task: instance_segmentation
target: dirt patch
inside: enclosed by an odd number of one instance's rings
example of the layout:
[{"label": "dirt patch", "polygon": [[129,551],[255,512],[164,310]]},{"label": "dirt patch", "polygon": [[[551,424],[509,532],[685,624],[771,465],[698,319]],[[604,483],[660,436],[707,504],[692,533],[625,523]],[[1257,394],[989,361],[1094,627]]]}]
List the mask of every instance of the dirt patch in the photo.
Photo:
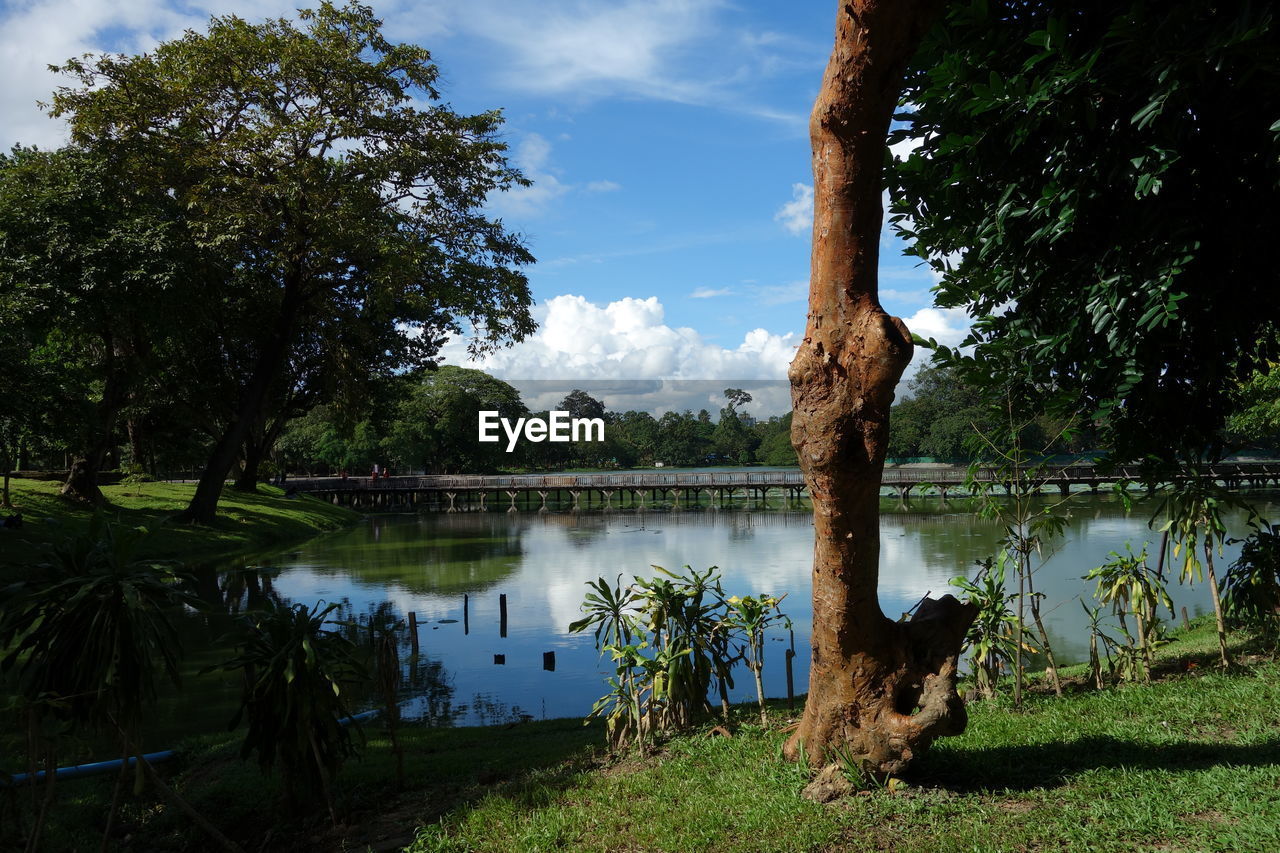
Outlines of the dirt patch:
[{"label": "dirt patch", "polygon": [[1014,814],[1025,814],[1032,811],[1036,808],[1036,804],[1030,801],[1024,800],[1004,800],[996,803],[997,808],[1007,813]]}]

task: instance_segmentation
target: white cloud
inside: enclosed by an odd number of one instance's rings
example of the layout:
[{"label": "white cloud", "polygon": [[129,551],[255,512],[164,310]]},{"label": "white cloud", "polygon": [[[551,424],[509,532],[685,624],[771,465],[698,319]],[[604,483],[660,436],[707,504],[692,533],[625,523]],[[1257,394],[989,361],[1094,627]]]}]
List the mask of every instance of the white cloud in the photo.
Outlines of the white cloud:
[{"label": "white cloud", "polygon": [[784,204],[775,214],[774,219],[782,224],[787,231],[798,236],[809,233],[812,229],[813,215],[814,191],[811,185],[795,182],[792,186],[792,200]]},{"label": "white cloud", "polygon": [[513,161],[533,184],[527,187],[515,187],[505,192],[493,193],[488,200],[488,206],[499,216],[523,219],[534,218],[544,213],[552,202],[570,192],[574,187],[559,180],[550,165],[552,146],[544,137],[536,133],[528,133],[516,147],[512,157]]},{"label": "white cloud", "polygon": [[747,333],[739,345],[730,349],[708,341],[693,328],[667,326],[663,307],[656,297],[641,299],[629,297],[601,306],[576,295],[560,295],[547,300],[539,331],[523,342],[473,362],[467,360],[464,341],[450,341],[442,355],[446,362],[474,367],[504,378],[605,380],[612,379],[783,379],[799,339],[792,333],[777,335],[760,328]]},{"label": "white cloud", "polygon": [[454,0],[452,25],[471,36],[496,42],[507,61],[496,70],[501,84],[521,91],[578,98],[631,97],[729,109],[803,128],[805,115],[771,108],[745,93],[751,82],[814,60],[808,46],[777,39],[725,38],[734,26],[716,13],[732,7],[724,0],[633,0],[609,4],[577,0],[550,0],[534,4],[513,4],[506,0]]},{"label": "white cloud", "polygon": [[652,0],[619,4],[573,3],[546,4],[524,7],[534,14],[523,15],[509,3],[483,2],[468,4],[472,12],[465,17],[484,25],[477,30],[507,47],[512,63],[505,74],[506,82],[514,88],[555,93],[621,88],[632,93],[682,100],[682,90],[689,87],[668,77],[673,54],[709,31],[714,3],[691,0]]},{"label": "white cloud", "polygon": [[909,329],[914,333],[924,338],[934,338],[938,343],[950,346],[957,346],[969,332],[970,322],[963,308],[945,308],[927,307],[920,309],[910,317],[904,319]]},{"label": "white cloud", "polygon": [[729,288],[724,288],[714,289],[706,287],[699,287],[690,294],[690,298],[699,299],[705,299],[731,295],[734,291]]},{"label": "white cloud", "polygon": [[48,118],[35,102],[48,101],[54,89],[71,81],[49,71],[47,67],[87,53],[113,52],[136,53],[152,49],[158,42],[178,37],[188,28],[203,30],[212,15],[238,14],[252,21],[268,16],[293,16],[299,4],[290,0],[229,0],[175,4],[160,0],[122,0],[108,3],[101,0],[31,0],[0,4],[0,69],[4,76],[4,86],[0,88],[0,149],[6,150],[16,143],[56,148],[68,139],[64,122]]},{"label": "white cloud", "polygon": [[[966,336],[970,327],[970,320],[963,308],[946,308],[926,307],[903,319],[910,331],[916,335],[927,339],[932,338],[940,344],[955,348]],[[899,385],[899,394],[920,368],[929,362],[930,354],[928,350],[917,347],[911,363],[905,372]]]},{"label": "white cloud", "polygon": [[533,182],[531,186],[513,188],[505,192],[493,193],[488,199],[488,206],[497,215],[510,218],[523,219],[537,218],[547,212],[555,200],[574,192],[604,193],[620,190],[621,184],[606,180],[591,181],[584,186],[562,181],[558,175],[559,169],[552,164],[553,145],[539,133],[527,133],[516,146],[511,157],[512,162]]}]

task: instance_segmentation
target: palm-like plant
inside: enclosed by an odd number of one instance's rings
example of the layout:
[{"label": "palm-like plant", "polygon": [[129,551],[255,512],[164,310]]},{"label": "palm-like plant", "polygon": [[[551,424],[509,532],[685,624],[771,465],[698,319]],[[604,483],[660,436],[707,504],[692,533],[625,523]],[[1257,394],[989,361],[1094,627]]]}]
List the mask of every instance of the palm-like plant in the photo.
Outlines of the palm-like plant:
[{"label": "palm-like plant", "polygon": [[638,596],[632,587],[622,588],[620,573],[612,586],[602,577],[588,583],[590,590],[584,598],[582,608],[586,616],[570,624],[569,631],[576,633],[595,625],[594,636],[597,647],[602,649],[607,646],[622,647],[630,643],[635,627],[635,614],[634,609]]},{"label": "palm-like plant", "polygon": [[1126,638],[1130,638],[1125,619],[1126,614],[1132,615],[1136,621],[1138,669],[1144,679],[1150,681],[1151,654],[1158,635],[1158,606],[1172,610],[1172,602],[1163,583],[1147,565],[1147,554],[1145,545],[1140,554],[1134,555],[1126,543],[1126,554],[1110,551],[1108,562],[1090,571],[1083,579],[1096,581],[1095,598],[1103,604],[1110,604],[1121,625]]},{"label": "palm-like plant", "polygon": [[[121,758],[140,754],[138,734],[144,709],[156,699],[158,677],[178,684],[181,646],[170,616],[179,605],[196,606],[197,600],[182,588],[181,578],[169,564],[134,559],[147,529],[113,529],[99,512],[92,519],[87,533],[55,548],[53,561],[41,567],[41,577],[7,587],[0,602],[0,671],[12,674],[17,692],[26,707],[31,731],[49,730],[51,720],[60,721],[64,729],[86,728],[108,732],[118,739]],[[46,743],[44,764],[49,772],[54,768],[56,744]],[[42,809],[29,843],[36,844],[48,809]],[[54,773],[46,773],[51,798]]]},{"label": "palm-like plant", "polygon": [[785,596],[775,597],[762,594],[758,596],[732,597],[726,600],[728,627],[740,633],[746,641],[740,655],[754,676],[762,726],[767,722],[762,676],[764,661],[764,637],[767,630],[776,625],[791,629],[791,620],[780,610],[780,603]]},{"label": "palm-like plant", "polygon": [[[1015,663],[1018,655],[1018,618],[1009,605],[1018,595],[1006,591],[1006,552],[1002,552],[999,558],[979,561],[980,570],[973,580],[962,577],[953,578],[950,583],[966,594],[966,601],[978,606],[978,614],[966,634],[965,647],[971,653],[969,658],[978,696],[991,699],[996,693],[1001,672],[1006,668],[1013,669],[1017,678]],[[1023,649],[1035,651],[1024,643]]]},{"label": "palm-like plant", "polygon": [[1254,629],[1273,647],[1280,644],[1280,526],[1262,521],[1250,535],[1242,541],[1240,555],[1223,578],[1223,602],[1226,616],[1232,623]]},{"label": "palm-like plant", "polygon": [[688,727],[709,707],[707,695],[713,675],[721,681],[722,702],[735,658],[731,652],[725,600],[716,566],[699,573],[686,566],[687,574],[677,574],[654,565],[660,576],[650,579],[634,578],[635,583],[624,589],[620,577],[614,586],[602,578],[592,583],[582,606],[587,615],[571,624],[570,631],[581,632],[594,626],[597,649],[609,654],[616,666],[616,676],[607,680],[611,691],[596,703],[591,715],[605,718],[610,742],[614,748],[633,740],[642,744],[652,733]]},{"label": "palm-like plant", "polygon": [[337,625],[328,618],[339,605],[283,605],[267,600],[263,610],[249,617],[237,657],[221,665],[221,669],[243,671],[245,682],[242,704],[231,724],[236,727],[242,715],[248,718],[248,730],[241,750],[242,758],[256,752],[260,766],[269,773],[277,763],[282,771],[282,788],[287,805],[296,811],[309,796],[321,795],[335,824],[336,819],[330,782],[344,761],[355,752],[355,744],[344,722],[350,715],[342,686],[363,675],[351,641],[327,625]]},{"label": "palm-like plant", "polygon": [[641,599],[642,621],[653,635],[653,649],[666,665],[655,672],[656,698],[664,698],[658,710],[665,719],[664,728],[679,729],[689,727],[701,713],[710,709],[707,697],[713,675],[719,670],[715,660],[725,646],[715,640],[724,630],[722,614],[724,598],[717,567],[711,567],[701,574],[685,565],[686,575],[677,574],[658,566],[651,566],[663,577],[636,580],[636,589]]},{"label": "palm-like plant", "polygon": [[[1207,576],[1214,609],[1219,641],[1221,662],[1224,667],[1230,664],[1226,635],[1226,625],[1213,558],[1215,553],[1221,556],[1226,530],[1223,512],[1230,507],[1245,509],[1255,521],[1256,513],[1250,505],[1207,477],[1194,474],[1174,484],[1173,489],[1160,505],[1153,520],[1164,517],[1160,530],[1168,532],[1174,544],[1173,557],[1182,556],[1181,581],[1185,583]],[[1200,560],[1200,552],[1204,557],[1203,565]]]}]

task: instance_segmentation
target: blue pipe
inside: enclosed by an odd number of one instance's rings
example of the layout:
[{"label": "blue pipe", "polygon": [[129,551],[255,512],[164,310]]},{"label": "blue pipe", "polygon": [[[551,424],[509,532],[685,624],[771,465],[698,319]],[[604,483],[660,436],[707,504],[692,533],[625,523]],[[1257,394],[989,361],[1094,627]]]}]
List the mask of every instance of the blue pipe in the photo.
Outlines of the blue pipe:
[{"label": "blue pipe", "polygon": [[344,726],[356,722],[361,723],[366,722],[376,717],[381,713],[381,709],[376,708],[344,718],[339,722]]},{"label": "blue pipe", "polygon": [[[55,779],[61,781],[103,774],[119,770],[125,759],[116,759],[105,761],[64,767],[55,769]],[[0,784],[14,786],[30,783],[37,783],[45,779],[46,771],[40,770],[33,774],[23,773],[15,774],[6,781],[0,775]],[[154,764],[171,759],[176,753],[172,750],[165,750],[146,754],[143,756],[148,763]],[[130,768],[136,765],[136,757],[129,757],[126,762]]]},{"label": "blue pipe", "polygon": [[[63,767],[55,770],[55,779],[61,781],[99,775],[119,770],[124,759],[115,759],[106,761]],[[15,774],[6,781],[4,775],[0,773],[0,785],[15,786],[43,781],[47,771],[40,770],[33,774],[23,773]],[[365,722],[374,718],[380,713],[380,709],[374,709],[341,719],[343,725],[359,722]],[[175,754],[175,750],[164,750],[143,755],[148,763],[154,764],[171,759]],[[127,760],[129,768],[135,766],[137,757],[129,757]]]}]

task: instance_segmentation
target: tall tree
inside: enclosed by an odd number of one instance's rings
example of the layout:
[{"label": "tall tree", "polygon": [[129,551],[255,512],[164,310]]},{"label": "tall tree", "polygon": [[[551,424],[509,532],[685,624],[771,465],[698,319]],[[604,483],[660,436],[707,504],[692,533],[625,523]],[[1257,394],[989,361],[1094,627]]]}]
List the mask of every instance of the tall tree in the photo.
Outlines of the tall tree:
[{"label": "tall tree", "polygon": [[511,466],[522,460],[525,442],[522,436],[515,450],[508,452],[509,437],[496,422],[492,433],[498,441],[481,443],[478,439],[479,411],[495,411],[512,424],[529,414],[516,389],[509,384],[477,370],[445,365],[435,370],[424,370],[405,391],[397,406],[397,415],[389,428],[388,447],[406,467],[420,468],[429,473],[484,473]]},{"label": "tall tree", "polygon": [[723,391],[729,403],[720,410],[720,417],[712,434],[715,449],[720,457],[729,459],[739,464],[750,463],[753,458],[753,452],[759,444],[759,438],[750,428],[754,423],[750,415],[739,416],[738,408],[752,401],[751,394],[740,389],[728,388]]},{"label": "tall tree", "polygon": [[185,518],[198,522],[212,521],[224,480],[278,385],[302,333],[325,329],[324,345],[353,372],[368,371],[361,348],[342,349],[348,329],[377,329],[387,347],[378,354],[378,368],[427,365],[446,336],[472,329],[472,351],[485,350],[532,331],[527,280],[517,267],[533,261],[520,239],[482,213],[488,194],[528,182],[504,161],[505,146],[495,137],[502,119],[497,111],[467,117],[439,104],[415,105],[438,100],[438,71],[425,48],[388,42],[368,6],[323,4],[318,9],[255,25],[233,16],[212,19],[207,35],[192,31],[139,57],[102,56],[70,61],[61,68],[79,82],[54,93],[52,114],[68,116],[75,141],[101,148],[126,165],[139,186],[164,187],[178,200],[202,245],[224,257],[235,274],[214,305],[249,327],[242,339],[252,343],[237,372],[243,378],[233,411],[215,443]]},{"label": "tall tree", "polygon": [[199,280],[200,265],[174,199],[158,188],[131,186],[101,152],[72,147],[51,153],[23,147],[0,159],[0,315],[6,320],[0,333],[13,345],[28,346],[23,340],[39,330],[62,340],[71,359],[88,371],[95,382],[92,411],[82,425],[63,495],[95,504],[104,502],[97,484],[98,469],[114,444],[119,418],[162,339],[172,336],[180,305],[179,286]]},{"label": "tall tree", "polygon": [[877,269],[886,138],[906,63],[943,4],[938,0],[843,0],[838,5],[835,46],[811,117],[815,202],[808,319],[805,337],[790,368],[793,403],[792,437],[813,503],[815,536],[812,653],[809,691],[802,720],[787,746],[788,754],[823,766],[836,749],[876,775],[895,774],[937,737],[963,731],[967,715],[955,688],[956,662],[965,632],[976,611],[951,597],[923,602],[909,622],[896,622],[884,616],[877,598],[879,543],[879,488],[888,439],[888,417],[895,387],[913,352],[911,335],[901,320],[887,315],[878,302]]},{"label": "tall tree", "polygon": [[941,273],[937,304],[965,308],[975,322],[963,350],[938,349],[973,384],[997,385],[1034,406],[1046,403],[1101,425],[1101,441],[1121,461],[1145,459],[1154,471],[1222,451],[1222,427],[1239,385],[1277,361],[1280,346],[1278,272],[1265,247],[1280,233],[1280,105],[1280,27],[1274,3],[1128,2],[1105,4],[974,0],[951,5],[945,24],[931,31],[912,63],[903,89],[900,137],[916,139],[915,153],[889,167],[894,216],[915,253]]},{"label": "tall tree", "polygon": [[992,432],[995,427],[990,410],[990,404],[979,388],[969,385],[953,369],[923,366],[919,369],[908,384],[909,397],[893,405],[889,455],[895,457],[931,456],[945,458],[970,457],[978,435]]}]

